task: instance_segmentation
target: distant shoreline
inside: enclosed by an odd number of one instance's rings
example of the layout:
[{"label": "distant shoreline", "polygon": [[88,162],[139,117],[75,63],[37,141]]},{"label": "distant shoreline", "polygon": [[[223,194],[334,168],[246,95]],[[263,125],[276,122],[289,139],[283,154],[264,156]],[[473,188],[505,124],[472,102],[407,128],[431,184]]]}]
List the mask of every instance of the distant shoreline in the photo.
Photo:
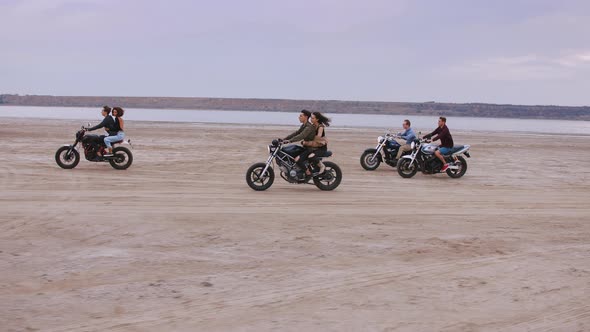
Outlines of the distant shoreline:
[{"label": "distant shoreline", "polygon": [[462,117],[505,118],[534,119],[576,120],[590,121],[590,106],[510,105],[475,103],[440,103],[432,101],[420,103],[323,100],[260,99],[234,98],[169,97],[123,97],[101,96],[61,96],[0,94],[0,106],[81,107],[99,107],[106,105],[134,108],[164,109],[254,111],[281,112],[292,112],[306,109],[328,113],[355,114],[408,115]]}]

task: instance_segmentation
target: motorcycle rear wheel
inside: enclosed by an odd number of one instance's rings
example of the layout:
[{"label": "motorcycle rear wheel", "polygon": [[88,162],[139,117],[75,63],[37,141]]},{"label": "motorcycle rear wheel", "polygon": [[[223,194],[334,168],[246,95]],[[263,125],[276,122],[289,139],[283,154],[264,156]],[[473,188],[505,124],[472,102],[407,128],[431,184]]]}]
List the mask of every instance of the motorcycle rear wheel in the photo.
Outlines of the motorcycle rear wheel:
[{"label": "motorcycle rear wheel", "polygon": [[117,147],[113,149],[113,158],[109,160],[110,165],[114,168],[120,170],[124,170],[130,167],[133,161],[133,156],[130,150],[124,147]]},{"label": "motorcycle rear wheel", "polygon": [[267,164],[263,163],[256,163],[249,168],[246,173],[246,181],[250,188],[257,191],[262,191],[267,189],[273,184],[275,176],[273,168],[269,166],[264,175],[262,173]]},{"label": "motorcycle rear wheel", "polygon": [[404,178],[411,178],[417,173],[418,169],[418,165],[416,160],[412,164],[410,167],[411,159],[405,158],[400,158],[397,164],[397,170],[399,175]]},{"label": "motorcycle rear wheel", "polygon": [[324,162],[325,167],[325,171],[321,174],[320,174],[313,178],[314,184],[321,190],[326,191],[330,191],[336,189],[342,181],[342,172],[338,165],[332,162]]},{"label": "motorcycle rear wheel", "polygon": [[467,164],[465,159],[461,156],[457,156],[457,160],[458,159],[454,164],[460,168],[457,170],[451,169],[447,169],[446,172],[449,177],[454,178],[459,178],[463,176],[466,173],[467,169]]},{"label": "motorcycle rear wheel", "polygon": [[78,151],[68,146],[62,146],[56,151],[55,158],[57,164],[62,168],[67,169],[71,169],[75,168],[78,164],[80,160],[80,155]]}]

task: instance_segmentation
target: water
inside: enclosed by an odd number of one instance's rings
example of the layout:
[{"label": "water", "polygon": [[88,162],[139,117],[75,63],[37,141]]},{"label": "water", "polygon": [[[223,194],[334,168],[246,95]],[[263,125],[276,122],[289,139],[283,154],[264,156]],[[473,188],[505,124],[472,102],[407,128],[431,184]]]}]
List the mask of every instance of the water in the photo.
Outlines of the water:
[{"label": "water", "polygon": [[[139,109],[125,108],[125,119],[132,121],[153,121],[205,123],[241,124],[287,125],[298,126],[298,112],[292,112],[221,111],[217,110],[188,110],[166,109]],[[590,135],[590,121],[550,120],[530,119],[485,118],[465,117],[451,117],[447,119],[447,124],[451,130],[474,131],[496,131],[580,135]],[[404,119],[410,119],[412,127],[428,131],[435,129],[437,122],[438,116],[350,114],[328,114],[334,127],[363,127],[401,130],[401,125]],[[72,119],[87,122],[97,123],[101,121],[100,107],[89,108],[16,106],[0,106],[0,117],[63,119]]]}]

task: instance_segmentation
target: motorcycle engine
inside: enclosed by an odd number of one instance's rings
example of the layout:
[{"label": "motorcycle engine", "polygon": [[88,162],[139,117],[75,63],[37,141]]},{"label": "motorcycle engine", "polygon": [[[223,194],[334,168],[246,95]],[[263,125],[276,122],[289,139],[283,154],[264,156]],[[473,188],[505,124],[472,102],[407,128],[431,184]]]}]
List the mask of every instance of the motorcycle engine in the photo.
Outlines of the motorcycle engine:
[{"label": "motorcycle engine", "polygon": [[282,165],[280,165],[279,168],[281,171],[282,172],[286,174],[288,173],[288,170],[286,166]]}]

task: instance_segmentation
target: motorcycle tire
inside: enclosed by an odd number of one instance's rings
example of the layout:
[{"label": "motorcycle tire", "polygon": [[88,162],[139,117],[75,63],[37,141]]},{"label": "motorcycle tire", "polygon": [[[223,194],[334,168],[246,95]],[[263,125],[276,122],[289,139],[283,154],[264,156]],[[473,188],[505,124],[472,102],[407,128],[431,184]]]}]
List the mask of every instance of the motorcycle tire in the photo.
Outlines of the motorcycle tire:
[{"label": "motorcycle tire", "polygon": [[399,175],[404,178],[411,178],[417,173],[418,169],[418,165],[416,159],[410,168],[411,159],[405,158],[400,158],[398,161],[397,166],[397,170]]},{"label": "motorcycle tire", "polygon": [[70,152],[70,146],[62,146],[56,151],[55,158],[56,162],[61,168],[66,169],[71,169],[75,168],[78,164],[80,160],[80,155],[78,151],[72,148]]},{"label": "motorcycle tire", "polygon": [[325,169],[323,173],[316,176],[313,179],[314,184],[321,190],[326,191],[330,191],[336,189],[342,181],[342,172],[338,165],[332,162],[325,161],[327,162],[323,162],[325,166]]},{"label": "motorcycle tire", "polygon": [[446,172],[449,177],[454,178],[460,178],[466,173],[467,169],[467,165],[466,161],[462,156],[458,156],[457,158],[458,160],[454,164],[460,167],[458,170],[451,169],[447,169]]},{"label": "motorcycle tire", "polygon": [[271,166],[268,168],[265,175],[261,177],[262,172],[267,165],[264,163],[256,163],[249,167],[246,173],[246,180],[249,187],[256,191],[263,191],[269,188],[273,184],[275,176],[274,171]]},{"label": "motorcycle tire", "polygon": [[380,156],[376,156],[373,158],[374,155],[376,151],[376,149],[368,149],[363,152],[363,153],[360,158],[360,163],[362,167],[366,170],[371,171],[376,170],[379,166],[381,162],[381,160]]},{"label": "motorcycle tire", "polygon": [[113,158],[109,160],[110,165],[114,168],[118,170],[124,170],[130,167],[133,161],[133,156],[130,150],[124,147],[117,147],[113,149]]}]

